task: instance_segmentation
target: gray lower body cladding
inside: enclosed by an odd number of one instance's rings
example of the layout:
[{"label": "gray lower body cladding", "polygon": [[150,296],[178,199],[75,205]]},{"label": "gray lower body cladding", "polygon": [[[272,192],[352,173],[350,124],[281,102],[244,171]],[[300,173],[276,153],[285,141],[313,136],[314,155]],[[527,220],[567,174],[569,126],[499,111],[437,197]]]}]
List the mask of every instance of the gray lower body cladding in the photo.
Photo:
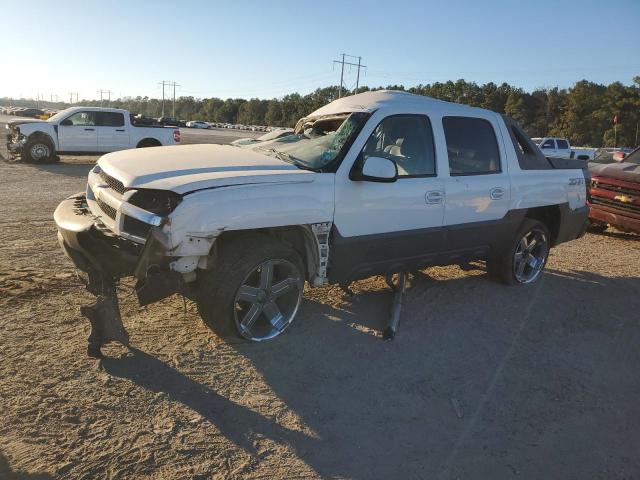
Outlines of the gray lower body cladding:
[{"label": "gray lower body cladding", "polygon": [[[484,260],[508,247],[528,213],[527,209],[509,211],[503,219],[406,231],[344,238],[336,227],[332,232],[329,283],[342,283],[372,276],[419,269],[437,265],[461,264],[474,260]],[[567,203],[559,206],[559,218],[557,235],[553,240],[553,246],[583,236],[586,230],[588,211],[587,206],[572,211]]]}]

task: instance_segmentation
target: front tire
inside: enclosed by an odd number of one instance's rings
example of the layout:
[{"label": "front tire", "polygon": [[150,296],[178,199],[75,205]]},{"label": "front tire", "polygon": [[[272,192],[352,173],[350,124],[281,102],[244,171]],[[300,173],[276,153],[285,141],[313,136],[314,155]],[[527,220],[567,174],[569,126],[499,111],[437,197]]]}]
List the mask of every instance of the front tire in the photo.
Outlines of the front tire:
[{"label": "front tire", "polygon": [[199,311],[205,323],[219,336],[226,339],[236,339],[240,338],[252,341],[263,341],[271,339],[282,333],[294,320],[301,302],[304,283],[304,270],[301,258],[292,248],[266,235],[257,235],[238,239],[224,247],[218,260],[212,270],[204,272],[199,280],[197,302]]},{"label": "front tire", "polygon": [[536,282],[540,277],[548,259],[550,248],[550,237],[548,229],[543,223],[533,219],[525,219],[507,250],[497,255],[487,262],[488,273],[497,280],[509,285],[522,285]]},{"label": "front tire", "polygon": [[21,153],[22,160],[26,162],[43,164],[53,162],[56,157],[54,153],[54,146],[49,140],[42,138],[35,138],[27,141],[23,147]]}]

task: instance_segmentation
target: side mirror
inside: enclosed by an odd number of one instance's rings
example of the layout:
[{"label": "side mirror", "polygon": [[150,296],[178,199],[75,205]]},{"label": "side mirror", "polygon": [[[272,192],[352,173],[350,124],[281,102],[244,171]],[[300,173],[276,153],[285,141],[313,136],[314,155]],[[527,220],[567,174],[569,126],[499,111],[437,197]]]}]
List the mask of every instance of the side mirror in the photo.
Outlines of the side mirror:
[{"label": "side mirror", "polygon": [[61,127],[62,126],[72,126],[73,124],[71,120],[70,119],[66,119],[60,122]]},{"label": "side mirror", "polygon": [[354,173],[352,176],[352,180],[361,181],[369,181],[374,182],[391,183],[396,181],[398,176],[398,172],[396,163],[388,158],[371,156],[365,159],[363,163],[359,162],[360,166]]}]

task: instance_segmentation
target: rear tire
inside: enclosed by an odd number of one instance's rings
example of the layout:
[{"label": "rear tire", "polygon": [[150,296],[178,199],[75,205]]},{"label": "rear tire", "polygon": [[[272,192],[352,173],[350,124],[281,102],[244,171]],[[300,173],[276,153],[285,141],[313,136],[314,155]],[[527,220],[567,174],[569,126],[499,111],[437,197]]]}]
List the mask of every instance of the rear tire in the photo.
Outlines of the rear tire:
[{"label": "rear tire", "polygon": [[487,261],[487,270],[490,276],[499,281],[508,285],[522,285],[536,282],[540,277],[548,259],[550,248],[550,238],[548,229],[542,222],[532,219],[525,220],[507,249]]},{"label": "rear tire", "polygon": [[34,139],[29,139],[22,148],[21,155],[22,160],[29,163],[35,163],[44,164],[54,162],[56,157],[54,147],[51,141],[44,138],[36,138]]},{"label": "rear tire", "polygon": [[273,338],[283,332],[294,319],[301,301],[304,284],[304,270],[301,258],[292,248],[266,235],[254,235],[237,239],[225,246],[212,270],[202,272],[199,280],[197,298],[198,309],[203,320],[211,330],[224,339],[241,339],[253,341],[261,341]]}]

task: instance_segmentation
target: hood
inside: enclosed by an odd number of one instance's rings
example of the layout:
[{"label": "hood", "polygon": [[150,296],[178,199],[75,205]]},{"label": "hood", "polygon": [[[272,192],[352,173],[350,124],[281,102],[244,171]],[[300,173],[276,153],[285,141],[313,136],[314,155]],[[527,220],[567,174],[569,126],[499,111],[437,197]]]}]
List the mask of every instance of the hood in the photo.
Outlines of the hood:
[{"label": "hood", "polygon": [[47,124],[49,123],[44,120],[36,119],[23,119],[19,120],[12,120],[7,122],[8,128],[13,128],[11,127],[27,124],[34,123],[43,124]]},{"label": "hood", "polygon": [[317,174],[297,167],[273,157],[252,151],[227,145],[204,144],[133,149],[110,153],[100,158],[98,164],[106,173],[122,182],[125,187],[168,190],[183,194],[197,190],[235,185],[301,182],[311,182]]},{"label": "hood", "polygon": [[621,162],[621,163],[608,164],[596,170],[592,170],[592,174],[594,175],[611,178],[634,183],[640,183],[640,165],[632,163]]}]

